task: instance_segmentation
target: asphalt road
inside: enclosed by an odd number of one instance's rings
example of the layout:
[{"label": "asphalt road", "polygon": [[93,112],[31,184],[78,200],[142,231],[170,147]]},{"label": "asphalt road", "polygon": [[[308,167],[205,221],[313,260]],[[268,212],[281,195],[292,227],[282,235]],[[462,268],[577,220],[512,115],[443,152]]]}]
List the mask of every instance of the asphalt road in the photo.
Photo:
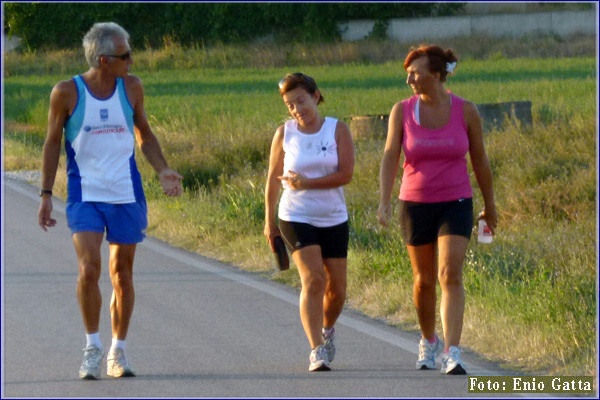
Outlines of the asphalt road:
[{"label": "asphalt road", "polygon": [[[54,205],[58,225],[45,233],[37,226],[38,188],[5,177],[3,188],[2,309],[2,397],[285,397],[468,397],[466,376],[444,376],[437,371],[415,371],[419,334],[400,330],[346,309],[336,327],[337,355],[330,372],[308,373],[309,347],[300,323],[296,290],[222,263],[171,246],[150,237],[139,246],[135,262],[136,305],[127,340],[128,357],[137,374],[136,378],[114,379],[103,375],[99,381],[83,381],[78,378],[85,338],[76,296],[77,263],[64,214],[64,204],[55,198]],[[105,243],[101,287],[104,298],[100,334],[106,350],[110,344],[109,305],[111,290],[106,263],[108,251]],[[463,357],[470,375],[511,375],[467,350]]]}]

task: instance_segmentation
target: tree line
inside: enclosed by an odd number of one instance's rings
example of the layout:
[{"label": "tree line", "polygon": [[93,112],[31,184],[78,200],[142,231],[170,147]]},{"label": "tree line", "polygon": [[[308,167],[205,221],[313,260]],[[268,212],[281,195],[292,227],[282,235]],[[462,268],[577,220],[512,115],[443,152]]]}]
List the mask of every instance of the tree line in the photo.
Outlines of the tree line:
[{"label": "tree line", "polygon": [[305,3],[296,2],[274,3],[65,3],[38,2],[34,3],[5,3],[5,34],[21,38],[24,48],[31,50],[46,49],[62,49],[80,46],[82,37],[95,22],[114,21],[123,26],[132,36],[132,42],[138,47],[161,47],[166,38],[182,45],[202,45],[242,43],[266,38],[274,42],[330,42],[340,40],[341,34],[339,27],[340,23],[360,19],[374,19],[378,21],[377,26],[385,25],[389,19],[453,15],[464,8],[464,3]]}]

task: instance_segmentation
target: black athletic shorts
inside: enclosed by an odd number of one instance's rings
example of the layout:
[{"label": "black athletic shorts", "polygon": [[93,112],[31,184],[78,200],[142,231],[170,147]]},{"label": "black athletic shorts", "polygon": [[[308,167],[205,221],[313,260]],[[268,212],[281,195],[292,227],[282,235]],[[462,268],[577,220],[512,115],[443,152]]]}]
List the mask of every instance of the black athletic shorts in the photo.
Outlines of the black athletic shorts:
[{"label": "black athletic shorts", "polygon": [[280,220],[279,225],[280,230],[288,248],[291,252],[310,245],[319,245],[321,249],[322,258],[347,258],[349,238],[349,227],[347,221],[341,224],[329,227],[316,227],[306,223],[292,222]]},{"label": "black athletic shorts", "polygon": [[415,246],[437,242],[437,237],[448,235],[456,235],[463,236],[470,240],[473,227],[473,205],[472,198],[467,198],[454,201],[433,203],[423,203],[407,201],[400,201],[400,222],[402,234],[405,244]]}]

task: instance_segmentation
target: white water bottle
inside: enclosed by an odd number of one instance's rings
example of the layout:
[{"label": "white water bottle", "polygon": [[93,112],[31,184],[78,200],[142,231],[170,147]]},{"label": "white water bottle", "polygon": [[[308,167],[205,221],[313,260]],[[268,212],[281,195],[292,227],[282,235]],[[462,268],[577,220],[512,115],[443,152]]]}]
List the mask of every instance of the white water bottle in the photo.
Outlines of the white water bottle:
[{"label": "white water bottle", "polygon": [[493,235],[491,230],[487,224],[485,220],[486,219],[481,218],[480,220],[479,218],[478,229],[478,242],[481,243],[492,243],[493,239]]}]

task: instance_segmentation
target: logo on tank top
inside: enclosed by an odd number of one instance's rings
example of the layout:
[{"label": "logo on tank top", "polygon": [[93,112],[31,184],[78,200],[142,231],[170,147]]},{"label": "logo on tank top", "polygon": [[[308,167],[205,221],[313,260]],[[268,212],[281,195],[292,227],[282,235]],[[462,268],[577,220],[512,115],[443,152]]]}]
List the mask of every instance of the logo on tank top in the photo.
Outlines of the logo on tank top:
[{"label": "logo on tank top", "polygon": [[119,124],[105,124],[103,125],[95,126],[91,126],[87,125],[83,127],[83,131],[92,135],[109,134],[117,134],[126,133],[126,128]]},{"label": "logo on tank top", "polygon": [[327,154],[334,154],[334,144],[329,145],[329,142],[324,142],[326,143],[321,142],[319,148],[318,146],[318,150],[317,155],[320,155],[322,153],[325,158]]},{"label": "logo on tank top", "polygon": [[100,117],[101,121],[106,121],[109,117],[108,109],[100,109]]},{"label": "logo on tank top", "polygon": [[454,138],[429,139],[423,139],[417,138],[413,140],[413,144],[416,146],[431,147],[438,147],[451,146],[455,145],[455,141]]}]

